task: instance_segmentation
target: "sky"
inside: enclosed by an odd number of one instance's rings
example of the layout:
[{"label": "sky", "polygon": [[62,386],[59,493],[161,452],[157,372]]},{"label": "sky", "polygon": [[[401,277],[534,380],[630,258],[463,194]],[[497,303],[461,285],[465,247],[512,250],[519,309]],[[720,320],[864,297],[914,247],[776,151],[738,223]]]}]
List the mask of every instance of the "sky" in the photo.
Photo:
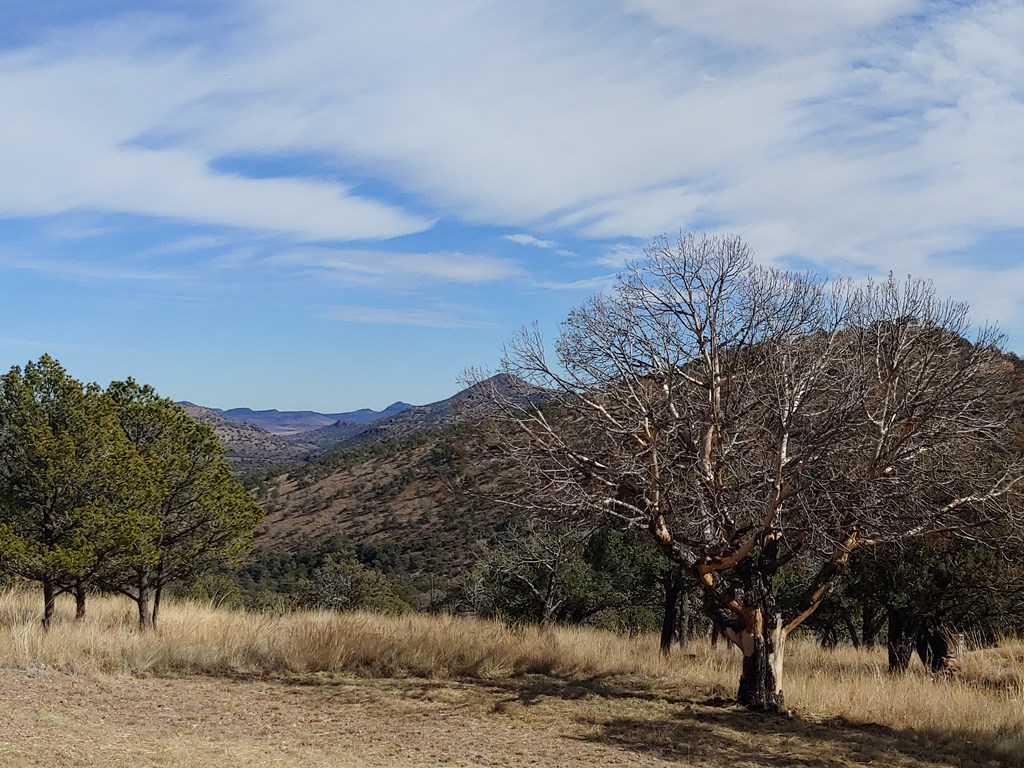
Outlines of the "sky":
[{"label": "sky", "polygon": [[611,284],[617,271],[660,235],[687,231],[739,234],[763,263],[858,278],[892,272],[932,279],[940,293],[970,302],[975,322],[995,322],[1006,332],[1009,349],[1024,350],[1024,3],[918,2],[914,0],[724,0],[702,3],[667,0],[288,0],[37,0],[0,4],[0,370],[49,353],[84,382],[136,377],[168,397],[214,406],[338,411],[440,400],[455,392],[465,367],[496,368],[503,342],[521,325],[537,321],[550,337],[571,308]]}]

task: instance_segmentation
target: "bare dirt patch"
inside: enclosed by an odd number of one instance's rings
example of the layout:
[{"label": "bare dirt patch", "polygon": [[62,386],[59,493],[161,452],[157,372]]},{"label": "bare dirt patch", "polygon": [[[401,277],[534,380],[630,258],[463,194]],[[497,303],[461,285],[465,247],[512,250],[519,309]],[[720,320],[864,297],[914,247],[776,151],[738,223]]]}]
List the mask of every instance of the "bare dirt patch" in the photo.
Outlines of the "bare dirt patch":
[{"label": "bare dirt patch", "polygon": [[540,676],[497,681],[350,678],[309,675],[286,678],[133,677],[4,670],[0,672],[0,766],[27,766],[310,766],[632,766],[849,766],[870,764],[907,767],[996,765],[995,760],[978,762],[925,742],[920,736],[883,727],[753,716],[717,702],[688,701],[668,691],[650,691],[640,681],[601,679],[567,682]]}]

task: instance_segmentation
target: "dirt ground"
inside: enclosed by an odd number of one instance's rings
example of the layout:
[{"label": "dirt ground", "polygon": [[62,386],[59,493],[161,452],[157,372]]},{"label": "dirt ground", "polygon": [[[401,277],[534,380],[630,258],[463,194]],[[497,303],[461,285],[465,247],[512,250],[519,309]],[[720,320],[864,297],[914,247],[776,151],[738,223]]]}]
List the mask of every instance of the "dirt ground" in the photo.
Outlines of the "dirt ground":
[{"label": "dirt ground", "polygon": [[927,743],[916,735],[884,728],[751,715],[722,702],[689,700],[668,690],[652,691],[629,680],[594,680],[568,683],[547,678],[462,682],[410,679],[323,678],[266,679],[100,677],[57,672],[0,670],[0,766],[91,766],[145,768],[153,766],[556,766],[560,768],[607,766],[776,766],[993,766]]}]

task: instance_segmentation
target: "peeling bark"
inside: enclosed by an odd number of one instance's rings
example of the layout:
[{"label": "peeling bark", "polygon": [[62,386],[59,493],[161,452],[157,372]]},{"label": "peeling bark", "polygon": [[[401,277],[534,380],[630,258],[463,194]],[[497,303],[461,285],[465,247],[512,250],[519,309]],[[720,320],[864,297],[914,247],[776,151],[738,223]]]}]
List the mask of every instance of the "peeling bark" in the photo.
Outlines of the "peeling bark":
[{"label": "peeling bark", "polygon": [[780,708],[783,706],[783,686],[784,654],[786,639],[787,635],[784,628],[781,615],[776,616],[776,626],[772,634],[772,640],[773,644],[771,661],[775,684],[775,690],[777,697],[777,703]]},{"label": "peeling bark", "polygon": [[741,626],[737,636],[737,642],[743,654],[743,663],[737,698],[739,704],[755,711],[779,712],[785,708],[782,686],[785,640],[788,630],[777,607],[772,583],[775,564],[778,558],[778,542],[775,536],[765,538],[757,562],[744,562],[739,570],[743,585],[737,588],[737,599],[731,602],[738,602],[742,605],[739,615]]},{"label": "peeling bark", "polygon": [[[749,612],[747,625],[740,634],[740,643],[743,654],[743,664],[737,697],[738,703],[752,710],[759,711],[778,711],[784,708],[784,697],[781,688],[782,654],[776,656],[771,637],[777,630],[765,631],[764,616],[760,609]],[[776,625],[781,635],[781,620],[776,616]]]}]

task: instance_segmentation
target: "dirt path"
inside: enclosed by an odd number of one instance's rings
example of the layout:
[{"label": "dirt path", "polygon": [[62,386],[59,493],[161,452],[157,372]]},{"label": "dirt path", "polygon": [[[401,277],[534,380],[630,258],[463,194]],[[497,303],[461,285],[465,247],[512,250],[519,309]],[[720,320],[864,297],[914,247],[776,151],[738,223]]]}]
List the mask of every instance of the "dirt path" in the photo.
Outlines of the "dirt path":
[{"label": "dirt path", "polygon": [[691,702],[665,691],[653,693],[627,681],[565,683],[544,678],[490,682],[302,678],[293,680],[261,679],[98,677],[57,673],[0,670],[0,766],[204,767],[211,766],[554,766],[561,768],[608,766],[730,766],[847,766],[868,764],[905,767],[982,765],[928,746],[913,736],[878,727],[861,728],[753,716],[721,706]]}]

